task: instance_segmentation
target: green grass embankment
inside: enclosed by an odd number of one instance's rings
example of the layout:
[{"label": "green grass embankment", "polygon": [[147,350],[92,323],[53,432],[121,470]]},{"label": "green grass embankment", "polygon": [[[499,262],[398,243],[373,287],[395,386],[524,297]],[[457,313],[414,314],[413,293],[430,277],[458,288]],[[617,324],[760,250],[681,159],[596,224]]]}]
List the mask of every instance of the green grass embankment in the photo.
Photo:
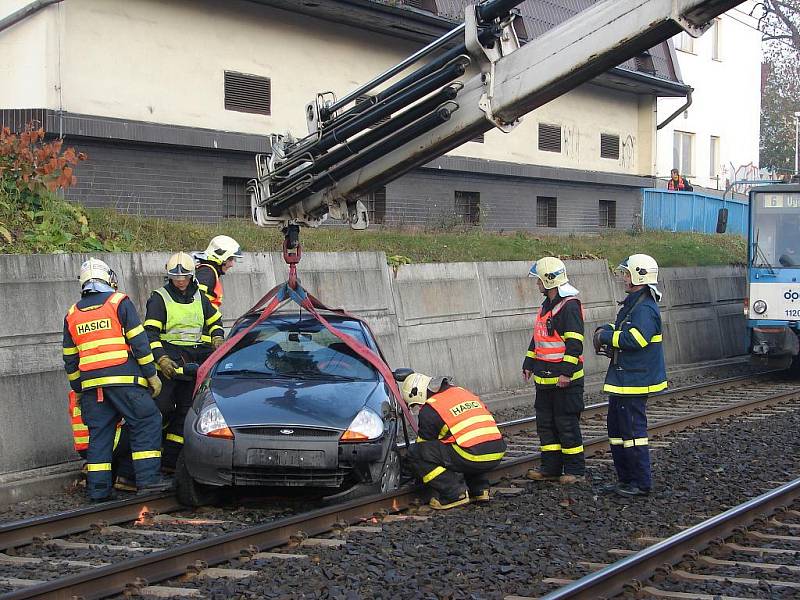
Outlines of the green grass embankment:
[{"label": "green grass embankment", "polygon": [[[301,236],[304,251],[385,251],[391,264],[438,262],[531,260],[548,254],[566,258],[606,258],[613,266],[630,253],[641,252],[654,256],[662,266],[700,266],[744,263],[747,243],[739,236],[725,235],[658,232],[633,233],[616,231],[597,235],[544,236],[527,233],[491,233],[479,231],[403,230],[372,228],[361,232],[339,227],[325,227],[315,230],[303,228]],[[224,233],[237,239],[245,251],[272,252],[281,250],[282,237],[278,230],[259,228],[243,220],[229,220],[214,224],[201,224],[131,216],[104,209],[82,209],[73,205],[57,206],[48,202],[46,209],[53,217],[43,216],[49,226],[26,233],[19,215],[0,215],[0,222],[5,222],[11,234],[11,241],[5,236],[0,237],[0,253],[24,254],[33,253],[112,251],[172,251],[204,248],[211,236]]]}]

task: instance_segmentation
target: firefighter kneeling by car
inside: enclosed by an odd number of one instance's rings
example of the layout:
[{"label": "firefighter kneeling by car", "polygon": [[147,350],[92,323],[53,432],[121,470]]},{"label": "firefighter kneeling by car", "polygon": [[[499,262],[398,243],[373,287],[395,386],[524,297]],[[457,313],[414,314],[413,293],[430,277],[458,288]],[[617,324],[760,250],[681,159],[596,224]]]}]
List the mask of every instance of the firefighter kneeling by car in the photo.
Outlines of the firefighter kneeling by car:
[{"label": "firefighter kneeling by car", "polygon": [[418,417],[418,440],[409,447],[410,464],[423,483],[431,487],[437,496],[431,499],[430,506],[438,510],[449,509],[472,502],[489,502],[489,481],[487,475],[501,460],[506,450],[506,445],[492,415],[478,396],[461,387],[454,386],[448,378],[440,377],[436,378],[404,369],[396,372],[396,378],[402,382],[401,393],[407,404]]}]

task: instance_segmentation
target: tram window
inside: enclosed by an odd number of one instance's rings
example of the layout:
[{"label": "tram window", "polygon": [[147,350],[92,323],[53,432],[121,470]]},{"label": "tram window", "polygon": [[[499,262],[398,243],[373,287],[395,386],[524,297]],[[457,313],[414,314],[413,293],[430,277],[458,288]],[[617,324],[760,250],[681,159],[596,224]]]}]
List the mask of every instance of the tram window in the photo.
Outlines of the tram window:
[{"label": "tram window", "polygon": [[751,237],[753,265],[765,267],[800,267],[800,194],[789,194],[759,193],[754,199]]}]

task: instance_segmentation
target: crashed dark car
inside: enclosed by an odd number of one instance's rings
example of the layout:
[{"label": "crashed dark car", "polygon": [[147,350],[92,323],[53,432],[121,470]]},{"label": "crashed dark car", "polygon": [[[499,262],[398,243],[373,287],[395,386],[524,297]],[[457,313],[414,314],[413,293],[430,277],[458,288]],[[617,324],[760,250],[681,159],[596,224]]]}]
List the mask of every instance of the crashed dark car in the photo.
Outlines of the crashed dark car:
[{"label": "crashed dark car", "polygon": [[[395,490],[400,480],[400,463],[397,446],[402,420],[400,409],[379,372],[309,314],[274,314],[253,329],[216,364],[195,395],[194,404],[186,418],[184,432],[185,443],[176,474],[178,497],[186,505],[212,504],[225,487],[256,486],[287,487],[302,486],[318,489],[333,495],[356,488],[373,493]],[[369,328],[362,321],[327,312],[324,317],[338,330],[343,331],[380,355],[380,350]],[[251,324],[257,315],[240,318],[231,334]]]}]

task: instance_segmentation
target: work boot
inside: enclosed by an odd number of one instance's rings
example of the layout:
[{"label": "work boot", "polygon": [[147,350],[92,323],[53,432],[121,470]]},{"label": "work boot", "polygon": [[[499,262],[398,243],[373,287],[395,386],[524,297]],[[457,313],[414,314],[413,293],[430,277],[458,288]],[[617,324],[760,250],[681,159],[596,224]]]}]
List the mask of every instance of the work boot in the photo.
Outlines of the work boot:
[{"label": "work boot", "polygon": [[544,473],[536,469],[532,469],[527,471],[526,476],[529,479],[536,481],[559,481],[561,475],[552,475]]},{"label": "work boot", "polygon": [[490,500],[490,490],[487,488],[482,490],[474,492],[470,492],[469,497],[471,502],[482,503],[488,503]]},{"label": "work boot", "polygon": [[137,495],[141,495],[153,493],[166,492],[174,491],[174,485],[175,483],[173,479],[162,478],[154,483],[147,484],[143,486],[138,486]]},{"label": "work boot", "polygon": [[641,489],[637,486],[633,484],[620,484],[615,491],[616,494],[625,497],[629,497],[648,496],[651,490]]},{"label": "work boot", "polygon": [[569,484],[582,483],[585,481],[585,477],[582,475],[568,474],[564,474],[559,477],[558,481],[562,484],[569,485]]},{"label": "work boot", "polygon": [[136,492],[137,490],[136,482],[135,481],[121,476],[117,476],[113,488],[120,491],[132,492]]},{"label": "work boot", "polygon": [[446,510],[470,503],[469,493],[465,491],[459,496],[454,499],[445,499],[441,501],[437,498],[432,498],[429,503],[430,507],[436,510]]}]

